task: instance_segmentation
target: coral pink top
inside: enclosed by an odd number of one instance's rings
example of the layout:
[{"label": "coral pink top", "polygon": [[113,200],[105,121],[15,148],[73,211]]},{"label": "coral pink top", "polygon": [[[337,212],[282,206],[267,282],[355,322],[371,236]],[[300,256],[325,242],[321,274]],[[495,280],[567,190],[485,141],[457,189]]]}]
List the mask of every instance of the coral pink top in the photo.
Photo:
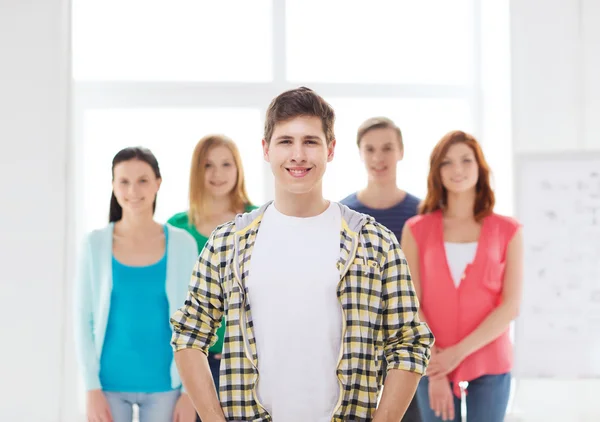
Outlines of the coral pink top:
[{"label": "coral pink top", "polygon": [[[501,302],[507,246],[520,226],[518,222],[511,218],[492,214],[483,219],[480,235],[474,260],[466,267],[459,286],[455,287],[446,257],[444,241],[443,216],[440,210],[431,213],[414,217],[406,222],[410,229],[418,247],[420,271],[421,296],[420,301],[423,314],[436,339],[436,345],[443,349],[457,344],[479,326],[482,322]],[[465,358],[448,376],[454,387],[454,393],[460,396],[459,382],[472,380],[483,375],[502,374],[510,371],[513,363],[512,347],[508,328],[500,336],[485,346]]]}]

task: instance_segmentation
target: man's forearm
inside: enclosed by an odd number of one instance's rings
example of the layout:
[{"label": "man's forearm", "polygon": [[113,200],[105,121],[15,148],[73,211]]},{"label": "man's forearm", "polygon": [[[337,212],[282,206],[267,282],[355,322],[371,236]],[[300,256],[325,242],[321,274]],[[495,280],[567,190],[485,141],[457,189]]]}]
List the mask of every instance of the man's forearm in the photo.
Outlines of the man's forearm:
[{"label": "man's forearm", "polygon": [[397,369],[392,369],[387,373],[382,396],[374,418],[372,422],[397,422],[401,420],[405,413],[416,391],[421,375],[416,373]]},{"label": "man's forearm", "polygon": [[175,352],[175,361],[184,386],[195,407],[203,422],[225,422],[225,418],[222,410],[220,404],[212,377],[207,357],[202,351],[190,348]]}]

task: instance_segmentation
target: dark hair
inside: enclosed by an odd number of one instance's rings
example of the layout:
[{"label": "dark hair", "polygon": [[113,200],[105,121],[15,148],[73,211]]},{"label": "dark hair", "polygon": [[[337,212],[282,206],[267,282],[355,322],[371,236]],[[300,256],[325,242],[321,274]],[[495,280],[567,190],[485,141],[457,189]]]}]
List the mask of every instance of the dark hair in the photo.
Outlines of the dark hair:
[{"label": "dark hair", "polygon": [[474,207],[474,216],[477,221],[481,221],[483,218],[492,213],[495,203],[495,196],[490,184],[490,168],[484,157],[483,152],[478,142],[473,136],[462,131],[451,131],[444,136],[436,145],[433,150],[430,157],[430,169],[428,177],[428,189],[426,197],[419,206],[419,213],[422,214],[433,212],[437,210],[442,209],[447,206],[447,191],[441,180],[441,167],[447,153],[451,146],[460,143],[464,143],[472,149],[479,168],[479,177],[476,186],[476,197]]},{"label": "dark hair", "polygon": [[328,145],[335,139],[334,132],[335,114],[333,108],[320,96],[314,91],[305,87],[300,87],[286,91],[274,98],[268,108],[266,115],[264,131],[264,138],[265,142],[269,143],[273,134],[274,128],[276,124],[300,116],[312,116],[321,118],[324,133],[326,137],[326,141]]},{"label": "dark hair", "polygon": [[[112,161],[112,176],[114,181],[114,170],[116,165],[120,163],[132,160],[140,160],[150,165],[156,177],[161,178],[160,170],[157,159],[149,149],[142,147],[128,147],[118,152],[114,157]],[[110,223],[118,221],[122,218],[123,211],[115,196],[113,191],[111,195],[109,215],[109,221]],[[156,208],[156,197],[153,203],[153,213]]]},{"label": "dark hair", "polygon": [[401,131],[399,127],[390,119],[386,117],[374,117],[368,119],[362,123],[357,132],[357,145],[360,146],[360,143],[364,135],[368,132],[372,130],[389,128],[394,130],[398,136],[399,143],[400,145],[400,149],[403,149],[403,140]]}]

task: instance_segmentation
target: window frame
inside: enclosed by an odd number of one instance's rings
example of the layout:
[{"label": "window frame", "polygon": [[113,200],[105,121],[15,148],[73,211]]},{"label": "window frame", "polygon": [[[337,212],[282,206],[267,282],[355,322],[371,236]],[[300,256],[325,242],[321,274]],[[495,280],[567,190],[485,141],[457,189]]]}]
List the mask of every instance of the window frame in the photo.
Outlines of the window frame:
[{"label": "window frame", "polygon": [[[272,68],[273,80],[269,82],[215,82],[177,81],[107,81],[73,80],[73,155],[75,159],[74,172],[81,175],[84,138],[84,117],[87,110],[113,108],[192,108],[247,107],[257,109],[264,115],[271,100],[278,94],[299,84],[287,80],[286,39],[286,2],[272,0]],[[485,0],[471,0],[472,46],[472,79],[468,85],[415,84],[325,83],[309,83],[310,87],[326,98],[405,98],[463,99],[469,102],[473,125],[473,134],[479,138],[483,121],[482,109],[481,62],[481,4]],[[263,174],[265,198],[255,198],[256,202],[273,198],[274,190],[270,168],[265,164]],[[84,189],[79,180],[75,185],[76,233],[80,235],[82,206],[81,195],[76,194]]]}]

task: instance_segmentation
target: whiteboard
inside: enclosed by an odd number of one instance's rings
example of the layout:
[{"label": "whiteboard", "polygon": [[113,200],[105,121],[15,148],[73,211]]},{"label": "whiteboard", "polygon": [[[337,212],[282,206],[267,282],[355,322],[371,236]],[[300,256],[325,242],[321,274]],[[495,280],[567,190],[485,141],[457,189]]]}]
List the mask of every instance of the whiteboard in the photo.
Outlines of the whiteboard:
[{"label": "whiteboard", "polygon": [[579,153],[521,154],[517,156],[515,180],[517,217],[523,225],[524,243],[524,291],[520,315],[515,323],[515,375],[524,378],[583,378],[600,377],[600,152],[591,151]]}]

